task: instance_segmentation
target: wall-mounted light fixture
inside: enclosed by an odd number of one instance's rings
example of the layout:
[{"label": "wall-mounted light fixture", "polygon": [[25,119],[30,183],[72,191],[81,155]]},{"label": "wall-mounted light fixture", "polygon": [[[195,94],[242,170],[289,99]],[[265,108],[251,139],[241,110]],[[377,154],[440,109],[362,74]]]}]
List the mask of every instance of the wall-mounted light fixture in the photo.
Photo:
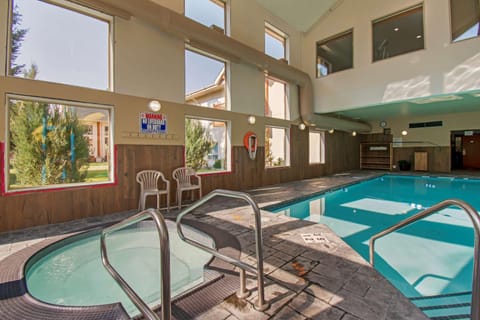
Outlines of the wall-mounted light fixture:
[{"label": "wall-mounted light fixture", "polygon": [[298,127],[299,129],[303,131],[304,130],[306,129],[306,126],[303,122],[299,124]]},{"label": "wall-mounted light fixture", "polygon": [[352,136],[356,136],[357,134],[357,132],[356,131],[352,131]]},{"label": "wall-mounted light fixture", "polygon": [[332,134],[336,131],[334,130],[336,129],[332,128],[327,131],[331,134]]},{"label": "wall-mounted light fixture", "polygon": [[408,133],[408,131],[406,130],[404,130],[401,132],[402,136],[406,136]]},{"label": "wall-mounted light fixture", "polygon": [[256,120],[255,116],[251,115],[249,115],[247,119],[248,123],[252,125],[255,124]]},{"label": "wall-mounted light fixture", "polygon": [[161,107],[161,103],[160,102],[156,100],[153,100],[149,102],[148,106],[151,111],[156,112],[160,111]]}]

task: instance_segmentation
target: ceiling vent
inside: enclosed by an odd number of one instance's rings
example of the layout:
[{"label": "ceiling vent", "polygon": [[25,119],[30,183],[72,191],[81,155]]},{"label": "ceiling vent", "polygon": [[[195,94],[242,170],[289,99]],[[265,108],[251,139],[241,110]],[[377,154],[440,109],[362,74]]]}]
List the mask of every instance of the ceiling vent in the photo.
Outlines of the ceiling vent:
[{"label": "ceiling vent", "polygon": [[428,122],[423,122],[413,123],[409,123],[409,128],[418,128],[435,127],[439,127],[443,126],[443,121],[432,121]]},{"label": "ceiling vent", "polygon": [[435,96],[417,99],[416,100],[412,100],[411,102],[417,104],[426,104],[430,103],[441,102],[459,100],[464,99],[460,96],[452,95],[445,95],[443,96]]}]

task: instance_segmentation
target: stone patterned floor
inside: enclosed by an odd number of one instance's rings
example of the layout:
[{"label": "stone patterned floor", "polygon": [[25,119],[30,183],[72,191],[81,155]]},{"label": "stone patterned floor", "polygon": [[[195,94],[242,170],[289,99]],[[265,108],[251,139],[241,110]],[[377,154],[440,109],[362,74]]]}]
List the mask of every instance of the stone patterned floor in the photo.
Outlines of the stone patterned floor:
[{"label": "stone patterned floor", "polygon": [[[211,320],[230,319],[313,319],[344,320],[363,319],[367,320],[388,319],[427,319],[427,317],[380,275],[362,258],[327,227],[323,225],[294,219],[262,210],[262,229],[264,244],[264,268],[266,276],[265,291],[266,298],[272,306],[264,312],[256,311],[253,306],[256,300],[256,279],[249,275],[248,286],[253,292],[246,300],[238,299],[234,295],[204,314],[198,315],[197,319]],[[241,260],[252,265],[256,265],[254,235],[253,231],[254,221],[251,209],[242,202],[225,198],[216,198],[196,210],[188,217],[214,225],[235,235],[241,244],[242,251]],[[265,187],[249,191],[258,203],[262,207],[303,197],[334,187],[340,187],[376,176],[377,174],[362,171]],[[131,211],[100,218],[92,218],[61,224],[32,228],[19,231],[0,234],[0,259],[46,238],[94,226],[99,224],[124,218],[135,212]],[[318,243],[306,243],[301,235],[307,233],[316,233],[323,239]],[[175,217],[178,211],[172,210],[165,215]]]}]

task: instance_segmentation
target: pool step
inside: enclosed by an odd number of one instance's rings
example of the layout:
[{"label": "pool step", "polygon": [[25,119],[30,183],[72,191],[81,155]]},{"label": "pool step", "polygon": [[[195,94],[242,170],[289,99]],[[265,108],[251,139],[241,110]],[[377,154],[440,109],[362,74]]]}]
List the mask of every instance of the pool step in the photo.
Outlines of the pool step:
[{"label": "pool step", "polygon": [[456,293],[409,298],[409,299],[432,320],[470,320],[471,302],[471,292],[460,292]]}]

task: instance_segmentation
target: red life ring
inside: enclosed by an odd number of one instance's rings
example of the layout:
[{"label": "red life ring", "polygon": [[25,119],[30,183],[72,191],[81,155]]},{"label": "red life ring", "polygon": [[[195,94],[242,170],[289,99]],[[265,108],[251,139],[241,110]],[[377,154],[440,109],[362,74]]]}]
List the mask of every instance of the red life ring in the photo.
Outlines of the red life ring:
[{"label": "red life ring", "polygon": [[[255,136],[256,139],[256,134],[254,132],[250,131],[244,135],[243,144],[244,142],[244,146],[248,151],[249,147],[249,140],[251,136]],[[254,145],[252,145],[252,150],[249,151],[255,151],[256,146],[257,142],[256,140]]]}]

